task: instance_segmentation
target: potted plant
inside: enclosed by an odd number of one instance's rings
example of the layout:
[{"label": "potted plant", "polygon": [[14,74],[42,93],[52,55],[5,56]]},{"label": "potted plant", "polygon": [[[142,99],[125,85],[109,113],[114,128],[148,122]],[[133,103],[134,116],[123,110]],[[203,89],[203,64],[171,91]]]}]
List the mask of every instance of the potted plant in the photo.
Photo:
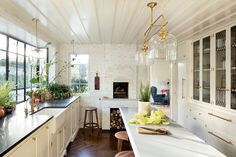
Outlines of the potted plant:
[{"label": "potted plant", "polygon": [[146,115],[150,114],[150,89],[149,85],[146,85],[146,86],[141,83],[140,88],[140,93],[138,105],[138,111],[140,114],[144,114]]},{"label": "potted plant", "polygon": [[11,113],[15,108],[16,102],[14,101],[11,101],[7,102],[4,106],[4,110],[5,108],[6,113]]},{"label": "potted plant", "polygon": [[0,110],[1,114],[0,112],[0,117],[4,116],[5,114],[6,113],[1,110],[5,109],[5,111],[9,111],[12,112],[14,110],[15,106],[15,101],[13,104],[13,100],[11,92],[12,90],[12,85],[8,82],[4,82],[6,83],[2,83],[0,86]]},{"label": "potted plant", "polygon": [[5,116],[5,114],[4,107],[0,105],[0,119]]}]

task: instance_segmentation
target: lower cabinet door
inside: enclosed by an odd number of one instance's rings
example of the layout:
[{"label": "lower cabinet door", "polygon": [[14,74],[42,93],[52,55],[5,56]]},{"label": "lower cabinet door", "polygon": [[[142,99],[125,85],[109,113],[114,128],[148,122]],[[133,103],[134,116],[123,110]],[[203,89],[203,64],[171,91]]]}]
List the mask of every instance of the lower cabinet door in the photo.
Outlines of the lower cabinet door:
[{"label": "lower cabinet door", "polygon": [[49,127],[47,126],[45,127],[44,127],[41,129],[39,131],[37,135],[37,157],[49,157],[49,134],[50,136]]},{"label": "lower cabinet door", "polygon": [[30,138],[17,149],[13,152],[11,154],[10,153],[8,157],[36,157],[36,137],[31,137],[33,138]]},{"label": "lower cabinet door", "polygon": [[74,103],[71,108],[72,112],[72,119],[71,117],[72,121],[72,135],[75,133],[76,129],[76,104]]},{"label": "lower cabinet door", "polygon": [[236,148],[235,144],[236,144],[235,142],[230,140],[231,139],[227,139],[222,135],[221,135],[218,133],[212,131],[208,131],[207,142],[209,144],[224,154],[228,157],[236,157]]},{"label": "lower cabinet door", "polygon": [[50,157],[59,157],[59,155],[57,153],[57,136],[56,135],[52,135],[50,143]]},{"label": "lower cabinet door", "polygon": [[61,128],[57,131],[57,136],[56,134],[57,138],[57,155],[60,156],[61,156],[62,153],[64,149],[63,133],[63,127]]}]

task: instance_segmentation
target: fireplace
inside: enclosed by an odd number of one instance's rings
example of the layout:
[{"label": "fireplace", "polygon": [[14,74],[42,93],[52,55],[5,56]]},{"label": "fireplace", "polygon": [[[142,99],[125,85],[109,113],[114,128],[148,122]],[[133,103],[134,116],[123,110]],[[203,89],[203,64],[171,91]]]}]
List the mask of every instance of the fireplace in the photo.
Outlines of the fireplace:
[{"label": "fireplace", "polygon": [[113,98],[128,98],[128,82],[113,82]]}]

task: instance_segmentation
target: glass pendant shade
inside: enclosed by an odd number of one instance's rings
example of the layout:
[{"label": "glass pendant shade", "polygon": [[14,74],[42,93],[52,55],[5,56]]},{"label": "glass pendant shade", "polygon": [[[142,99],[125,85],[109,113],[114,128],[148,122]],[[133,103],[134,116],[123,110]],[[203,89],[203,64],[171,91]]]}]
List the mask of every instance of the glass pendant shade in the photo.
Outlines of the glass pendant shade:
[{"label": "glass pendant shade", "polygon": [[174,35],[170,34],[167,35],[164,39],[157,34],[152,37],[149,42],[149,58],[160,60],[168,60],[173,61],[171,60],[176,60],[176,59],[177,41]]},{"label": "glass pendant shade", "polygon": [[136,63],[139,65],[149,65],[149,62],[147,53],[146,53],[142,51],[138,51],[135,57]]}]

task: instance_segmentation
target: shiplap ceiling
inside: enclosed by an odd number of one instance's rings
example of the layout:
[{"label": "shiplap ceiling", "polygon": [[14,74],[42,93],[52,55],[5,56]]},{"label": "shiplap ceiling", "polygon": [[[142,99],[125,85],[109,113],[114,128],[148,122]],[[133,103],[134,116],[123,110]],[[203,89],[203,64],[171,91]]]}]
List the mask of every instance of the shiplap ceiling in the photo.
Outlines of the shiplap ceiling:
[{"label": "shiplap ceiling", "polygon": [[[137,44],[141,42],[143,38],[143,34],[148,25],[150,13],[149,9],[146,5],[149,0],[0,0],[0,31],[5,32],[32,43],[34,42],[34,23],[32,22],[32,18],[40,18],[39,31],[40,38],[46,42],[50,41],[54,43],[70,43],[72,39],[79,44],[99,44],[103,43],[122,44],[128,44],[133,43]],[[221,21],[226,18],[236,18],[236,0],[157,0],[158,5],[154,13],[156,17],[161,14],[165,16],[168,23],[167,27],[168,31],[177,36],[178,40],[182,40],[207,28]]]}]

